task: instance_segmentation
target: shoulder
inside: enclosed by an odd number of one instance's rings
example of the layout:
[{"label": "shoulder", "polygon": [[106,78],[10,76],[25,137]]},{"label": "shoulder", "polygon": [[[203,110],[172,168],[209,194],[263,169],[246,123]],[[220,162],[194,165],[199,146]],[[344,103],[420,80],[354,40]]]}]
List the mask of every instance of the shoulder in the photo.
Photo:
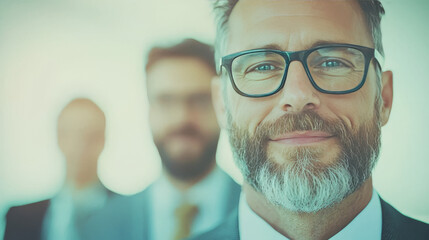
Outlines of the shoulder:
[{"label": "shoulder", "polygon": [[227,212],[230,212],[234,210],[238,205],[241,192],[241,185],[240,185],[233,180],[227,173],[222,171],[221,169],[225,182],[226,188],[224,192],[225,192],[225,196],[227,200]]},{"label": "shoulder", "polygon": [[131,195],[127,195],[115,194],[110,197],[107,203],[105,208],[111,210],[118,210],[123,211],[127,209],[133,209],[140,206],[149,204],[152,186],[149,186],[144,190],[138,193]]},{"label": "shoulder", "polygon": [[8,211],[6,215],[6,225],[4,235],[4,240],[15,239],[39,239],[41,232],[43,221],[50,203],[50,199],[38,202],[24,205],[20,206],[11,207]]},{"label": "shoulder", "polygon": [[231,191],[232,191],[239,194],[241,191],[241,185],[240,185],[236,182],[228,175],[227,174],[228,184],[230,185]]},{"label": "shoulder", "polygon": [[382,209],[382,239],[429,239],[429,224],[425,223],[419,221],[406,216],[401,213],[394,208],[389,204],[380,198]]},{"label": "shoulder", "polygon": [[33,203],[24,205],[11,207],[8,211],[6,215],[7,222],[8,221],[9,221],[16,218],[22,219],[22,217],[30,216],[35,217],[35,216],[44,215],[48,208],[50,204],[50,200],[44,200],[37,202]]},{"label": "shoulder", "polygon": [[233,180],[231,176],[224,171],[218,167],[221,176],[224,180],[225,184],[227,185],[229,189],[229,193],[235,195],[235,196],[239,196],[241,192],[241,185],[240,185],[235,181]]},{"label": "shoulder", "polygon": [[147,227],[150,215],[151,204],[150,199],[150,186],[143,191],[133,195],[123,195],[117,194],[109,199],[105,206],[88,220],[86,224],[86,239],[146,239],[144,235],[147,231]]},{"label": "shoulder", "polygon": [[147,210],[151,208],[151,199],[152,185],[147,187],[147,188],[140,192],[132,195],[127,195],[115,194],[110,197],[107,201],[105,205],[98,215],[107,218],[116,219],[114,220],[120,221],[124,218],[128,218],[133,215],[138,214],[147,213]]},{"label": "shoulder", "polygon": [[198,235],[188,240],[238,240],[240,239],[239,235],[238,220],[238,209],[233,210],[223,223],[211,230],[200,235]]}]

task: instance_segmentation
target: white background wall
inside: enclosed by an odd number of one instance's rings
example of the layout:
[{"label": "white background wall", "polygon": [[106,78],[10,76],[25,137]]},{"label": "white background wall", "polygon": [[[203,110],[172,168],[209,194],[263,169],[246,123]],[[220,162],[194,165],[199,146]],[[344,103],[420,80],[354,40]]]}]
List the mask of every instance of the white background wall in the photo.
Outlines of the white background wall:
[{"label": "white background wall", "polygon": [[[107,143],[100,160],[99,176],[108,188],[123,194],[130,194],[140,191],[158,176],[160,171],[159,157],[152,142],[147,122],[147,102],[144,83],[144,56],[151,45],[177,40],[183,37],[194,37],[207,42],[213,42],[214,29],[209,0],[116,0],[67,0],[63,1],[45,0],[29,0],[23,1],[0,0],[0,207],[0,216],[7,206],[35,201],[53,195],[60,185],[64,174],[64,162],[56,144],[55,133],[56,117],[63,106],[73,97],[82,96],[92,98],[106,113],[108,122]],[[429,135],[427,98],[429,89],[428,68],[429,2],[424,0],[384,0],[384,5],[387,13],[382,23],[386,60],[386,68],[394,71],[394,101],[390,122],[383,128],[382,153],[374,174],[375,186],[383,198],[408,215],[429,222],[429,145],[427,139]],[[220,165],[240,182],[240,175],[233,165],[227,141],[223,135],[218,156]]]}]

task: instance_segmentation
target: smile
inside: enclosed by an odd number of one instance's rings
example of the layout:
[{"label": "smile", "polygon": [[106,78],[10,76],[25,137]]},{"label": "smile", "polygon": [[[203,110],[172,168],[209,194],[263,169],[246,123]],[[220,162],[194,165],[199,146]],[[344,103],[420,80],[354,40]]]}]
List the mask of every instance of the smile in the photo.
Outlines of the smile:
[{"label": "smile", "polygon": [[282,144],[291,145],[299,145],[317,143],[325,141],[330,139],[334,137],[333,135],[326,132],[318,131],[306,131],[302,132],[293,132],[289,133],[270,139],[271,142],[274,142]]}]

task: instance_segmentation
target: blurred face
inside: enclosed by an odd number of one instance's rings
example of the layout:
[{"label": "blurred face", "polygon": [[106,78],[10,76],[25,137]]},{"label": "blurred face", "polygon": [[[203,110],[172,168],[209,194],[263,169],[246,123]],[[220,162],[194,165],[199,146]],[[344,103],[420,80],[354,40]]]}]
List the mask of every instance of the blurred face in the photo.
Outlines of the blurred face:
[{"label": "blurred face", "polygon": [[97,178],[97,162],[100,154],[104,147],[105,121],[104,114],[93,103],[77,100],[66,107],[61,114],[58,121],[58,141],[60,148],[65,156],[67,163],[67,176],[77,183],[88,183]]},{"label": "blurred face", "polygon": [[187,57],[176,57],[161,60],[153,65],[147,76],[148,93],[150,104],[150,124],[155,144],[159,151],[165,170],[175,177],[181,179],[192,179],[203,175],[213,165],[219,136],[219,130],[211,100],[210,82],[215,73],[204,63],[195,58]]},{"label": "blurred face", "polygon": [[[250,98],[239,95],[232,89],[228,78],[224,101],[219,100],[220,112],[224,112],[231,141],[237,163],[249,184],[262,193],[273,203],[294,211],[314,212],[340,201],[353,192],[369,177],[379,151],[380,124],[387,122],[391,99],[391,92],[379,99],[375,68],[371,64],[365,85],[357,92],[340,95],[322,94],[312,86],[300,62],[295,61],[290,64],[285,85],[281,91],[271,96],[260,98]],[[288,52],[309,49],[320,42],[345,43],[373,47],[358,5],[355,1],[299,1],[295,0],[269,1],[244,0],[238,3],[232,12],[229,23],[229,38],[225,55],[246,50],[260,48],[278,48]],[[381,89],[382,95],[390,91]],[[383,78],[382,87],[388,82]]]}]

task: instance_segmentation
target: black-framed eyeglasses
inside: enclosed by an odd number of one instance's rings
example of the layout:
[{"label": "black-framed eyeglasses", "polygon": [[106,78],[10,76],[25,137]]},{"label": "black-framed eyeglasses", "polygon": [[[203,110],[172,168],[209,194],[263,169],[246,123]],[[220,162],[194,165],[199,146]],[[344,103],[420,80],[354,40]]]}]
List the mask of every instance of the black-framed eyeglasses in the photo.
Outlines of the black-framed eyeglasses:
[{"label": "black-framed eyeglasses", "polygon": [[234,90],[240,95],[253,98],[270,96],[278,92],[284,87],[289,66],[292,61],[297,61],[301,62],[311,83],[315,89],[323,93],[332,94],[345,94],[354,92],[358,90],[364,85],[371,60],[375,57],[380,67],[384,65],[384,57],[375,49],[357,45],[347,44],[330,44],[315,47],[307,50],[299,51],[285,51],[269,49],[260,49],[248,50],[228,55],[221,58],[220,71],[224,67],[229,75]]}]

